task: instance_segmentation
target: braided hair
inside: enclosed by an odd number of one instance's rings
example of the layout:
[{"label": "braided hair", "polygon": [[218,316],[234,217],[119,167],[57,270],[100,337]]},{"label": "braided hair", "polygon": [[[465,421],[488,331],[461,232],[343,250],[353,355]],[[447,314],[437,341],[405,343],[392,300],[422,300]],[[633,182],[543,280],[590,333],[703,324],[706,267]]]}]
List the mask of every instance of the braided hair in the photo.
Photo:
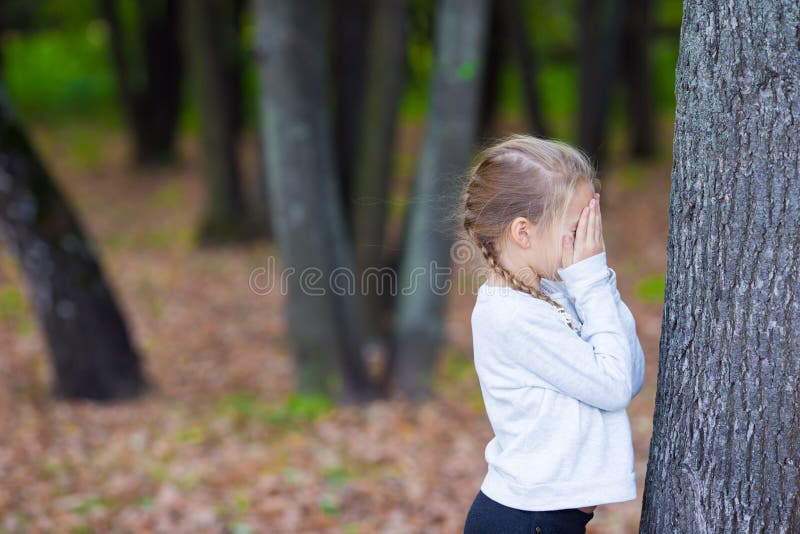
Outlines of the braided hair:
[{"label": "braided hair", "polygon": [[[461,222],[460,236],[478,249],[489,268],[513,288],[550,303],[562,316],[569,327],[579,333],[580,328],[559,303],[533,285],[528,284],[501,264],[496,244],[511,221],[519,215],[547,227],[562,220],[570,197],[580,181],[587,181],[595,191],[599,189],[600,183],[588,158],[583,152],[561,141],[544,139],[522,134],[513,134],[484,149],[471,169],[462,194],[460,214]],[[542,279],[541,274],[533,272],[535,278]]]}]

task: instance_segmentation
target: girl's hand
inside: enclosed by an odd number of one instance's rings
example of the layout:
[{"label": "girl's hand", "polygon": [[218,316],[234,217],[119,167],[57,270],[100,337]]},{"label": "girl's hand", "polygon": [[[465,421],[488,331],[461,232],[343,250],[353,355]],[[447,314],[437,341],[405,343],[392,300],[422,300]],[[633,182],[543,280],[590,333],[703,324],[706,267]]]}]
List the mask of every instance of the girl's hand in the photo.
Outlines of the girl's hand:
[{"label": "girl's hand", "polygon": [[599,206],[599,193],[595,193],[594,197],[582,211],[580,216],[574,241],[571,235],[562,237],[562,266],[566,267],[584,259],[605,251],[605,247],[602,232],[601,212]]}]

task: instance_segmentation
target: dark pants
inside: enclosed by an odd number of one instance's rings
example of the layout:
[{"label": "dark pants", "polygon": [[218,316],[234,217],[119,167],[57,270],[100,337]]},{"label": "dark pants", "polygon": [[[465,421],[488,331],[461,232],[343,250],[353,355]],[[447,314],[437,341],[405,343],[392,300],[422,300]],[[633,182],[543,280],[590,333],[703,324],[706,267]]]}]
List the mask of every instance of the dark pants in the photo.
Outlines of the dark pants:
[{"label": "dark pants", "polygon": [[506,506],[495,501],[479,490],[468,512],[464,529],[464,534],[492,534],[496,533],[513,534],[585,534],[585,526],[594,517],[594,513],[587,513],[575,508],[544,511],[527,511]]}]

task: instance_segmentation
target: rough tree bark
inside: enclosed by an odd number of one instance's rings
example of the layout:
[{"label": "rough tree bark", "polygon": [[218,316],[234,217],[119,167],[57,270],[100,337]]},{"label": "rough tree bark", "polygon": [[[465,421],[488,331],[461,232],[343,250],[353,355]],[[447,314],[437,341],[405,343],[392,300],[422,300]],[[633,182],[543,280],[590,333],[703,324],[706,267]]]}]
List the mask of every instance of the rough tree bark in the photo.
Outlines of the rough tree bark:
[{"label": "rough tree bark", "polygon": [[451,268],[450,248],[454,233],[452,215],[463,175],[471,156],[477,128],[481,82],[485,66],[485,50],[487,42],[489,6],[486,0],[443,0],[437,4],[435,36],[435,60],[431,97],[430,116],[426,126],[423,148],[406,217],[403,253],[398,286],[403,293],[399,294],[389,369],[396,370],[395,380],[399,390],[411,398],[423,398],[430,394],[430,381],[443,333],[443,314],[446,292],[442,285],[442,270]]},{"label": "rough tree bark", "polygon": [[34,151],[2,88],[0,88],[0,232],[19,260],[40,326],[49,346],[52,359],[54,380],[51,391],[54,398],[79,398],[105,401],[133,397],[152,388],[144,379],[140,366],[140,359],[130,340],[127,328],[110,289],[104,278],[94,250],[72,210]]},{"label": "rough tree bark", "polygon": [[795,0],[742,0],[735,2],[687,0],[684,6],[675,90],[677,99],[665,297],[654,424],[644,494],[640,532],[755,532],[800,533],[800,260],[800,40],[800,4]]}]

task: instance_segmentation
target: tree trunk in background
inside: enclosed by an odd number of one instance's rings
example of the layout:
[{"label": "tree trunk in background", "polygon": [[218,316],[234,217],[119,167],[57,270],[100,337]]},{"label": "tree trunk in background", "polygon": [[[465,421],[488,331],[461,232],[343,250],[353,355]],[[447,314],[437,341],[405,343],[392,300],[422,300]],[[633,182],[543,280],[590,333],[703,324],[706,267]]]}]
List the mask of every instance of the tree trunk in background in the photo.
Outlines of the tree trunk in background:
[{"label": "tree trunk in background", "polygon": [[650,44],[652,37],[652,0],[627,0],[621,49],[622,57],[622,75],[625,83],[630,151],[635,157],[651,157],[655,151],[654,110],[651,75]]},{"label": "tree trunk in background", "polygon": [[105,401],[132,397],[145,391],[149,388],[142,375],[139,356],[133,347],[124,321],[101,271],[94,249],[68,204],[35,153],[11,107],[4,90],[0,88],[0,232],[19,260],[38,321],[51,352],[54,381],[51,392],[57,398],[75,398]]},{"label": "tree trunk in background", "polygon": [[404,86],[406,65],[405,60],[408,33],[406,0],[380,0],[374,5],[368,52],[367,82],[356,172],[356,188],[353,208],[355,213],[355,244],[357,272],[362,274],[364,290],[358,292],[363,295],[365,337],[371,348],[379,346],[390,333],[386,327],[386,303],[392,303],[382,292],[385,286],[381,282],[384,275],[396,280],[396,273],[386,268],[388,259],[384,245],[389,187],[392,171],[398,108]]},{"label": "tree trunk in background", "polygon": [[335,84],[335,109],[334,118],[336,155],[342,202],[345,207],[345,220],[347,235],[353,237],[355,225],[355,214],[352,208],[354,194],[357,187],[355,173],[357,164],[358,144],[360,138],[360,128],[363,122],[363,103],[365,96],[365,88],[369,26],[374,2],[370,0],[327,0],[330,34],[332,41],[332,71]]},{"label": "tree trunk in background", "polygon": [[739,2],[685,1],[675,86],[677,99],[665,297],[653,434],[650,448],[640,532],[652,533],[673,532],[800,532],[800,284],[798,266],[800,259],[800,159],[800,64],[797,35],[800,13],[796,0],[743,0]]},{"label": "tree trunk in background", "polygon": [[424,144],[409,205],[400,278],[390,369],[395,369],[398,389],[413,399],[430,395],[430,380],[443,336],[443,313],[448,289],[441,287],[443,270],[451,271],[450,249],[455,231],[452,216],[465,172],[471,158],[478,121],[481,82],[483,78],[488,27],[489,6],[486,0],[444,0],[439,3],[435,19],[435,54],[430,113],[425,132]]},{"label": "tree trunk in background", "polygon": [[[125,27],[120,17],[117,0],[100,0],[101,10],[109,26],[109,35],[114,68],[116,73],[121,101],[129,124],[132,129],[136,162],[141,165],[163,164],[174,160],[177,124],[181,109],[181,84],[183,72],[183,63],[179,33],[180,28],[178,0],[146,0],[134,3],[138,11],[138,26],[133,39],[129,39],[127,33],[134,29]],[[125,45],[132,40],[138,41],[143,57],[138,57]]]},{"label": "tree trunk in background", "polygon": [[519,66],[522,84],[522,92],[526,105],[527,119],[530,131],[535,135],[541,137],[547,137],[548,133],[543,115],[537,82],[538,68],[532,49],[532,45],[527,22],[527,14],[518,0],[500,0],[498,4],[500,9],[504,27],[508,33],[509,45]]},{"label": "tree trunk in background", "polygon": [[198,98],[204,165],[203,169],[207,183],[205,215],[200,227],[199,238],[202,244],[221,242],[244,238],[245,222],[237,148],[238,133],[234,128],[238,126],[237,110],[231,104],[242,95],[230,95],[229,91],[238,85],[230,85],[230,75],[239,75],[230,65],[236,65],[238,48],[236,40],[233,5],[224,0],[183,0],[184,16],[186,24],[186,50],[191,63]]},{"label": "tree trunk in background", "polygon": [[579,7],[579,96],[578,123],[578,145],[590,154],[596,166],[601,169],[605,161],[609,144],[608,125],[612,102],[612,95],[619,62],[622,24],[626,0],[581,0]]},{"label": "tree trunk in background", "polygon": [[[346,235],[338,181],[328,95],[329,82],[323,34],[323,0],[259,0],[255,3],[257,19],[257,52],[261,83],[261,107],[271,212],[283,269],[287,277],[288,334],[295,354],[298,386],[301,391],[338,394],[344,402],[372,397],[371,385],[361,355],[362,339],[357,289],[346,285],[359,283],[354,274],[353,250]],[[275,279],[276,288],[282,280]]]}]

